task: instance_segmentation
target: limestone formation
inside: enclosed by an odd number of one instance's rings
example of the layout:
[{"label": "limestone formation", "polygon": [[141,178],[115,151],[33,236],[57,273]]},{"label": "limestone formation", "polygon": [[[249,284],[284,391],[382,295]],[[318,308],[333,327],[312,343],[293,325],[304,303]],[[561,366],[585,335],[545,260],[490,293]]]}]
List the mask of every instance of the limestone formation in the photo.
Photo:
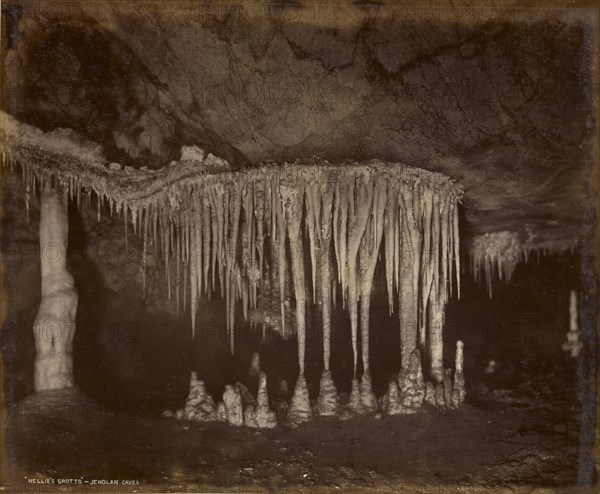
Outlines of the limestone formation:
[{"label": "limestone formation", "polygon": [[287,420],[288,424],[295,427],[312,419],[312,413],[309,394],[305,378],[302,373],[298,378],[289,408],[288,407]]},{"label": "limestone formation", "polygon": [[337,391],[330,372],[329,370],[324,370],[321,376],[320,382],[318,402],[318,412],[320,416],[335,416],[338,410],[339,402]]},{"label": "limestone formation", "polygon": [[220,401],[217,405],[216,413],[217,417],[217,420],[221,422],[228,422],[228,418],[227,409],[224,402]]},{"label": "limestone formation", "polygon": [[248,404],[244,409],[244,425],[251,428],[258,428],[257,416],[256,407],[252,404]]},{"label": "limestone formation", "polygon": [[577,296],[575,290],[571,290],[570,295],[570,307],[569,330],[567,333],[567,342],[562,344],[562,350],[569,353],[571,358],[577,358],[582,348],[582,344],[579,337],[580,333],[578,326],[578,311]]},{"label": "limestone formation", "polygon": [[351,392],[349,398],[348,408],[353,412],[359,414],[363,413],[363,409],[361,401],[360,391],[360,387],[358,379],[354,378],[351,385]]},{"label": "limestone formation", "polygon": [[237,386],[226,385],[225,391],[223,395],[223,401],[225,408],[227,422],[231,425],[239,426],[243,425],[244,421],[242,402],[241,394]]},{"label": "limestone formation", "polygon": [[452,369],[446,369],[443,381],[444,395],[444,399],[447,407],[453,408],[453,402],[452,398],[453,390],[452,373]]},{"label": "limestone formation", "polygon": [[277,424],[277,420],[275,412],[270,409],[269,400],[267,390],[267,377],[264,372],[260,372],[259,377],[259,383],[257,399],[256,414],[256,420],[258,428],[274,428]]},{"label": "limestone formation", "polygon": [[55,390],[74,386],[73,373],[72,346],[75,329],[75,321],[78,299],[73,278],[66,268],[68,235],[67,190],[62,190],[53,180],[47,179],[41,190],[40,235],[41,297],[40,306],[34,324],[35,343],[37,352],[34,364],[34,383],[36,391]]},{"label": "limestone formation", "polygon": [[401,403],[399,386],[396,377],[390,378],[387,391],[383,398],[382,405],[383,412],[388,415],[394,415],[399,414],[403,412],[403,408]]},{"label": "limestone formation", "polygon": [[432,406],[436,406],[437,402],[436,401],[436,395],[435,386],[429,380],[426,384],[426,389],[425,393],[424,402]]},{"label": "limestone formation", "polygon": [[415,350],[410,354],[408,367],[401,370],[398,377],[401,403],[403,408],[403,413],[413,413],[417,411],[421,408],[425,394],[425,383],[422,375],[420,354],[419,350]]},{"label": "limestone formation", "polygon": [[[269,273],[278,275],[277,289],[269,293],[279,298],[282,336],[287,337],[296,332],[300,387],[295,391],[290,411],[302,417],[308,414],[304,376],[307,302],[319,303],[323,322],[323,363],[328,371],[331,348],[330,315],[333,294],[337,289],[350,318],[354,376],[360,362],[365,373],[362,381],[353,383],[352,410],[371,411],[375,408],[369,373],[369,311],[374,273],[382,248],[385,253],[385,274],[390,312],[394,311],[394,298],[398,298],[402,368],[406,370],[417,341],[430,343],[431,376],[438,381],[443,364],[443,313],[454,286],[460,295],[460,272],[458,207],[464,191],[453,180],[441,174],[375,159],[361,163],[350,161],[335,164],[316,160],[276,164],[270,162],[242,170],[234,170],[224,161],[192,145],[182,148],[182,160],[159,169],[135,169],[109,164],[98,149],[60,132],[44,133],[2,114],[3,167],[12,167],[17,159],[28,191],[35,194],[51,176],[79,206],[91,206],[93,193],[99,214],[103,207],[120,217],[143,241],[142,264],[149,247],[162,257],[168,294],[174,296],[177,307],[190,307],[191,327],[194,336],[199,297],[219,290],[225,301],[226,325],[230,348],[234,352],[236,306],[240,304],[245,318],[263,302],[264,277]],[[400,392],[408,410],[417,408],[418,396],[425,394],[409,370],[410,383],[400,380]],[[286,321],[286,303],[294,307],[294,321]],[[38,362],[49,358],[46,350]],[[286,280],[289,266],[293,279]],[[293,298],[288,300],[287,286]]]},{"label": "limestone formation", "polygon": [[371,378],[370,373],[366,372],[361,376],[360,387],[360,398],[361,406],[363,413],[369,413],[377,411],[377,402],[372,386]]},{"label": "limestone formation", "polygon": [[444,388],[443,384],[439,383],[435,386],[435,396],[436,406],[441,408],[445,408],[446,407],[445,396]]},{"label": "limestone formation", "polygon": [[464,402],[466,394],[465,387],[465,381],[463,367],[463,353],[464,345],[462,341],[458,340],[456,344],[455,365],[453,392],[453,401],[456,407]]},{"label": "limestone formation", "polygon": [[248,405],[256,406],[257,403],[254,397],[245,385],[238,381],[235,384],[235,386],[238,390],[241,398],[242,404],[244,408]]},{"label": "limestone formation", "polygon": [[191,420],[204,422],[217,420],[217,416],[215,404],[213,398],[207,393],[203,380],[198,380],[195,372],[191,372],[189,392],[184,408],[177,411],[176,417],[179,419]]}]

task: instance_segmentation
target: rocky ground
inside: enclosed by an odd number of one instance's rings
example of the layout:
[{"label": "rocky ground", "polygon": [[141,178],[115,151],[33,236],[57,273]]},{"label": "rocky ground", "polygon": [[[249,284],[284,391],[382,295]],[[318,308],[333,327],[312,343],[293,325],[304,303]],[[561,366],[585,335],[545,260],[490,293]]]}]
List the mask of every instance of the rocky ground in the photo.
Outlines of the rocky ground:
[{"label": "rocky ground", "polygon": [[[160,412],[125,412],[99,406],[78,389],[31,395],[8,412],[7,446],[10,453],[7,481],[16,484],[25,482],[26,478],[49,479],[118,480],[120,490],[157,491],[222,491],[244,486],[245,492],[287,489],[303,491],[373,490],[379,492],[516,492],[532,492],[533,487],[546,488],[534,492],[572,492],[577,478],[580,409],[576,389],[576,364],[565,359],[552,362],[543,357],[532,361],[515,351],[514,359],[471,383],[468,402],[461,410],[444,412],[426,407],[416,415],[375,418],[373,414],[344,421],[319,419],[295,429],[283,428],[261,431],[218,423],[195,423],[160,417]],[[138,486],[127,485],[125,481],[138,481]]]},{"label": "rocky ground", "polygon": [[318,420],[296,429],[278,429],[259,432],[218,423],[190,423],[149,415],[141,416],[100,408],[79,391],[48,392],[25,399],[9,418],[10,428],[8,443],[12,455],[10,480],[19,483],[26,477],[59,479],[69,478],[139,481],[141,490],[194,491],[212,484],[221,490],[244,486],[252,491],[291,488],[309,491],[319,486],[333,490],[353,488],[395,492],[402,488],[415,492],[436,486],[456,487],[473,486],[480,492],[499,487],[513,489],[522,485],[559,488],[573,486],[576,481],[579,426],[576,399],[569,385],[574,373],[573,365],[560,365],[553,374],[525,375],[522,383],[514,389],[488,389],[480,394],[481,404],[464,406],[460,411],[446,412],[426,409],[416,415],[375,418],[371,415],[342,422],[335,420]]}]

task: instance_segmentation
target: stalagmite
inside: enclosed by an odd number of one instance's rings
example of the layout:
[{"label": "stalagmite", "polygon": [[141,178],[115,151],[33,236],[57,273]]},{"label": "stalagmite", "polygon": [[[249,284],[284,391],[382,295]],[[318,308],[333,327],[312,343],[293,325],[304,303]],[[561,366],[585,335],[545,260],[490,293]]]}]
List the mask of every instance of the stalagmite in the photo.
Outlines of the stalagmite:
[{"label": "stalagmite", "polygon": [[577,296],[575,290],[571,290],[570,295],[570,307],[569,330],[567,333],[567,342],[562,344],[562,350],[569,353],[571,358],[577,358],[583,346],[579,337],[580,333],[577,322],[578,318],[578,311]]},{"label": "stalagmite", "polygon": [[410,355],[408,366],[400,371],[398,378],[400,393],[400,397],[403,413],[413,413],[417,411],[421,408],[425,394],[425,384],[421,367],[421,359],[419,351],[415,349]]},{"label": "stalagmite", "polygon": [[455,365],[453,392],[453,397],[454,405],[457,406],[461,405],[464,401],[466,395],[465,386],[465,381],[463,367],[463,353],[464,345],[462,341],[458,340],[456,344]]},{"label": "stalagmite", "polygon": [[321,376],[320,382],[318,402],[318,413],[322,416],[332,416],[337,413],[339,404],[337,390],[333,381],[330,370],[324,370]]},{"label": "stalagmite", "polygon": [[382,404],[383,412],[388,415],[396,415],[402,413],[403,409],[401,402],[400,396],[400,392],[397,379],[393,377],[389,380],[388,389],[386,393],[383,398]]},{"label": "stalagmite", "polygon": [[73,373],[72,346],[75,329],[75,321],[78,299],[73,278],[66,268],[66,261],[68,237],[68,222],[67,195],[54,180],[47,179],[42,187],[41,198],[40,227],[41,302],[34,325],[35,342],[37,351],[34,366],[34,383],[36,391],[41,391],[67,388],[74,386]]},{"label": "stalagmite", "polygon": [[373,390],[372,385],[371,377],[369,372],[365,371],[361,377],[360,382],[360,395],[361,411],[364,413],[368,413],[376,411],[377,407],[377,402],[376,397]]},{"label": "stalagmite", "polygon": [[184,408],[177,411],[176,416],[179,419],[191,420],[204,422],[209,421],[217,421],[217,416],[216,409],[214,401],[211,396],[207,393],[203,381],[198,380],[195,372],[191,372],[189,392]]},{"label": "stalagmite", "polygon": [[424,403],[426,403],[432,406],[436,406],[436,393],[434,385],[429,380],[426,384],[426,388],[425,392]]},{"label": "stalagmite", "polygon": [[244,426],[252,428],[258,428],[256,405],[250,404],[245,406],[243,414],[244,418]]},{"label": "stalagmite", "polygon": [[260,372],[259,377],[259,382],[257,398],[256,417],[257,426],[260,428],[274,428],[277,424],[276,413],[270,409],[267,391],[267,378],[265,372]]},{"label": "stalagmite", "polygon": [[256,400],[245,385],[238,381],[235,384],[235,386],[238,390],[241,398],[242,406],[243,408],[250,404],[256,406],[257,404]]},{"label": "stalagmite", "polygon": [[225,391],[223,395],[223,401],[226,413],[226,420],[231,425],[239,426],[243,425],[243,414],[242,399],[238,386],[226,385]]},{"label": "stalagmite", "polygon": [[448,408],[453,408],[452,393],[453,393],[452,374],[451,369],[445,369],[444,377],[443,378],[444,400]]},{"label": "stalagmite", "polygon": [[226,406],[224,402],[220,401],[217,405],[216,413],[217,417],[217,420],[221,422],[228,422],[228,415]]},{"label": "stalagmite", "polygon": [[440,408],[445,408],[446,406],[445,398],[444,387],[442,383],[438,383],[435,387],[435,396],[436,406]]},{"label": "stalagmite", "polygon": [[300,374],[298,378],[288,411],[287,422],[290,426],[295,427],[312,419],[312,410],[311,410],[309,394],[305,378],[303,374]]}]

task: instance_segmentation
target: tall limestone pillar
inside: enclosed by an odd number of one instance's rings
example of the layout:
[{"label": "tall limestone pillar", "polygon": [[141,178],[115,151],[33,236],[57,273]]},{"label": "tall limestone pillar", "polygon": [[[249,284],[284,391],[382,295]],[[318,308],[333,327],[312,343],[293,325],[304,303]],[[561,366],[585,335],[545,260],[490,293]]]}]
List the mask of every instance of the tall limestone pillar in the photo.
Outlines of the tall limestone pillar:
[{"label": "tall limestone pillar", "polygon": [[75,321],[78,298],[73,278],[66,268],[66,260],[68,236],[68,218],[67,195],[58,187],[52,185],[51,181],[47,179],[41,194],[40,236],[41,290],[41,302],[34,326],[37,353],[34,366],[34,382],[36,391],[50,390],[68,388],[74,385],[73,373],[72,346],[75,329]]}]

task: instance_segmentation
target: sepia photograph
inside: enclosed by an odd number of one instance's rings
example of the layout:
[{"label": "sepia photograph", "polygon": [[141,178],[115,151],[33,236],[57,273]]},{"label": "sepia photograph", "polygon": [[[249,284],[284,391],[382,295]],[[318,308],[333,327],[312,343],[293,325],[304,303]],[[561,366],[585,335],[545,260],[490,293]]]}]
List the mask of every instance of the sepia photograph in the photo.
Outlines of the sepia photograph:
[{"label": "sepia photograph", "polygon": [[598,109],[600,5],[593,1],[193,0],[2,0],[0,35],[0,400],[0,494],[222,493],[598,494],[600,487],[598,272],[599,156]]}]

